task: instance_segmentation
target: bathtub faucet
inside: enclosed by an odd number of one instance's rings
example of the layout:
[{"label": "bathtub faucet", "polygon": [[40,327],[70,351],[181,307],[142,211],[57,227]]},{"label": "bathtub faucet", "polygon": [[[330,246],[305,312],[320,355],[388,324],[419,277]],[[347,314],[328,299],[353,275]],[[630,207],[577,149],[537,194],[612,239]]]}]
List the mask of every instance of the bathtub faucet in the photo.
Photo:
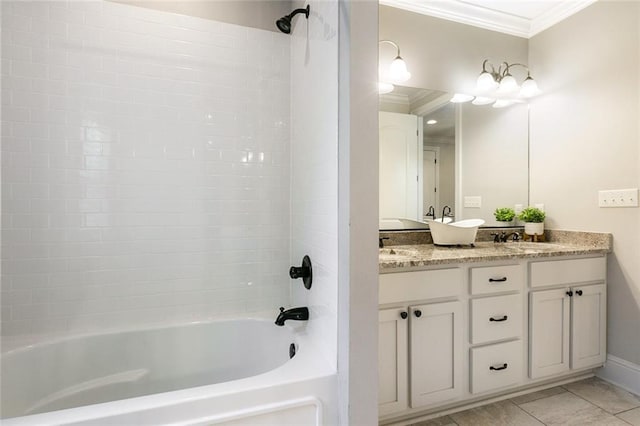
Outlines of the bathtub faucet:
[{"label": "bathtub faucet", "polygon": [[292,308],[285,311],[284,307],[280,307],[280,312],[275,322],[276,325],[280,326],[284,326],[286,320],[297,320],[301,321],[309,319],[309,312],[307,307]]}]

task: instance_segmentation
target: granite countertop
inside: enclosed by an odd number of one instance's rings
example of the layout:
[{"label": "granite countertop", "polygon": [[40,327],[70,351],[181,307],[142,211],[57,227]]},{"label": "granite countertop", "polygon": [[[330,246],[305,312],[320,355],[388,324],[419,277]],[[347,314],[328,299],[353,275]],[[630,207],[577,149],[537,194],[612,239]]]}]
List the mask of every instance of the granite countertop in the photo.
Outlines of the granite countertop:
[{"label": "granite countertop", "polygon": [[498,243],[483,241],[476,242],[474,247],[467,246],[455,247],[442,247],[431,244],[403,245],[394,245],[380,249],[379,262],[379,269],[380,273],[391,272],[393,269],[419,267],[456,263],[465,263],[534,258],[544,258],[558,256],[600,254],[610,253],[612,246],[612,239],[610,234],[589,233],[577,232],[573,236],[571,231],[557,231],[556,238],[549,242],[516,242]]}]

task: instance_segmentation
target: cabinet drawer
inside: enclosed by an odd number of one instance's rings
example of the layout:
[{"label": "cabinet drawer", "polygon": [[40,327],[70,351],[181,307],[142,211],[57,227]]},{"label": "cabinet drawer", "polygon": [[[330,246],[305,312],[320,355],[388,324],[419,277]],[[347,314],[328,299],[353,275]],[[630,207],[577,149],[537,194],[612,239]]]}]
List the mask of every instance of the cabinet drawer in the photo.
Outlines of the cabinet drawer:
[{"label": "cabinet drawer", "polygon": [[522,333],[523,301],[521,294],[511,295],[472,300],[471,303],[471,343],[475,344],[516,337],[520,337]]},{"label": "cabinet drawer", "polygon": [[523,355],[522,340],[504,343],[471,349],[471,384],[470,382],[471,393],[476,394],[505,387],[519,384],[522,380]]},{"label": "cabinet drawer", "polygon": [[522,289],[524,280],[524,268],[520,265],[506,265],[502,266],[498,266],[471,268],[471,294],[475,295],[497,293]]},{"label": "cabinet drawer", "polygon": [[600,257],[596,258],[591,258],[536,262],[531,262],[531,287],[538,287],[556,285],[562,285],[593,281],[601,281],[605,280],[606,274],[606,261],[605,257]]},{"label": "cabinet drawer", "polygon": [[462,286],[462,277],[460,268],[450,268],[437,270],[384,274],[379,275],[379,304],[385,304],[446,297],[455,297],[461,294]]}]

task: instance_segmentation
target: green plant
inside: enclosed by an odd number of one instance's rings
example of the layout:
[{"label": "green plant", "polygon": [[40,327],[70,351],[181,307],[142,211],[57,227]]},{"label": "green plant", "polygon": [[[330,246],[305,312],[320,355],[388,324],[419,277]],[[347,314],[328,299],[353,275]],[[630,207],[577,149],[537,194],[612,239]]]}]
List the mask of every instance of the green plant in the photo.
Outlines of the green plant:
[{"label": "green plant", "polygon": [[494,212],[495,219],[498,221],[505,222],[510,222],[514,219],[516,215],[514,209],[507,207],[503,207],[501,208],[497,208]]},{"label": "green plant", "polygon": [[533,223],[542,223],[546,217],[545,212],[535,207],[527,207],[519,214],[518,218],[524,222]]}]

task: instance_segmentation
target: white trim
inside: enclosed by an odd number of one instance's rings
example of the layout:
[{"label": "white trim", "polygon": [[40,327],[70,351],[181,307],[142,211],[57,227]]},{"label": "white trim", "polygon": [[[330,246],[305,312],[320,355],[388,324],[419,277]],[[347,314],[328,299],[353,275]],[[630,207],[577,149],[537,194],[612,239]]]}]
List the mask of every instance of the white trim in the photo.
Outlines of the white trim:
[{"label": "white trim", "polygon": [[597,0],[578,0],[561,2],[551,8],[534,19],[530,19],[468,3],[452,0],[433,2],[426,2],[422,0],[380,0],[380,4],[422,14],[482,28],[524,38],[529,38],[565,19],[595,2]]},{"label": "white trim", "polygon": [[637,395],[640,395],[640,365],[636,364],[614,356],[610,354],[607,354],[607,360],[604,367],[596,371],[596,375],[604,380],[609,382]]}]

